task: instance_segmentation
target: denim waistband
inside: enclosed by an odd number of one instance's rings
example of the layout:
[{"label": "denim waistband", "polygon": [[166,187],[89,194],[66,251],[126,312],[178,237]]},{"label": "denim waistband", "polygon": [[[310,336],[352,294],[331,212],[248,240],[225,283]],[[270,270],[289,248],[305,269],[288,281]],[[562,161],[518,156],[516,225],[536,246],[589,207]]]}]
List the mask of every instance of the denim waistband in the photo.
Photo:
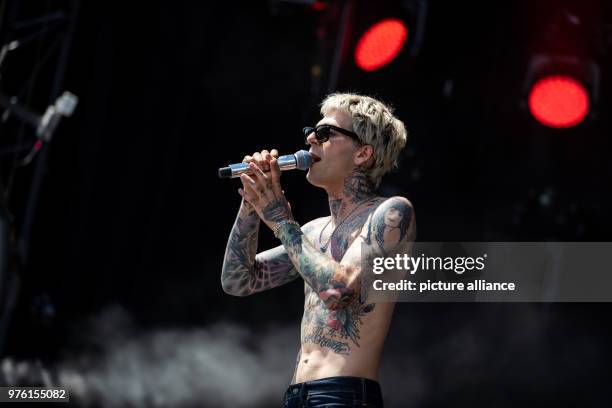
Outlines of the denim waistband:
[{"label": "denim waistband", "polygon": [[284,398],[295,396],[305,397],[311,395],[319,393],[334,392],[339,390],[346,391],[351,391],[357,399],[367,400],[373,398],[377,398],[382,399],[382,395],[381,388],[378,382],[367,378],[344,376],[336,376],[289,385]]}]

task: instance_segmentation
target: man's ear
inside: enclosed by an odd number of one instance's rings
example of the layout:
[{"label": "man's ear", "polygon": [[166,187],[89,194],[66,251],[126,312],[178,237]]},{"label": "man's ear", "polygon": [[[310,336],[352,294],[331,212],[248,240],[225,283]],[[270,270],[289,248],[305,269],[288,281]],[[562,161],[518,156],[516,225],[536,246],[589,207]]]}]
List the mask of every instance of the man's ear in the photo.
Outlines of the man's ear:
[{"label": "man's ear", "polygon": [[374,153],[374,149],[372,145],[364,145],[359,148],[355,155],[354,162],[355,166],[364,166],[367,168],[371,166],[373,162]]}]

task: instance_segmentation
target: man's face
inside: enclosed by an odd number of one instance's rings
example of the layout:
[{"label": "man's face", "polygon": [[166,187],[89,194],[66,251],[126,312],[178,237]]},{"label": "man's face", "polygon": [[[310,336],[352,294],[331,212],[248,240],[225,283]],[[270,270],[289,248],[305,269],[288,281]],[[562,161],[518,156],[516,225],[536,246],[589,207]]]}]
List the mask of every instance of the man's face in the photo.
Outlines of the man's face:
[{"label": "man's face", "polygon": [[[355,166],[354,160],[355,154],[358,151],[359,147],[350,137],[331,129],[329,140],[322,143],[317,143],[314,133],[308,135],[307,140],[310,145],[310,153],[321,159],[319,160],[315,159],[308,172],[306,177],[309,182],[317,187],[326,188],[337,188],[342,186],[347,176],[351,173]],[[333,111],[323,117],[316,125],[328,124],[343,128],[348,130],[353,131],[351,121],[349,116],[341,112]]]}]

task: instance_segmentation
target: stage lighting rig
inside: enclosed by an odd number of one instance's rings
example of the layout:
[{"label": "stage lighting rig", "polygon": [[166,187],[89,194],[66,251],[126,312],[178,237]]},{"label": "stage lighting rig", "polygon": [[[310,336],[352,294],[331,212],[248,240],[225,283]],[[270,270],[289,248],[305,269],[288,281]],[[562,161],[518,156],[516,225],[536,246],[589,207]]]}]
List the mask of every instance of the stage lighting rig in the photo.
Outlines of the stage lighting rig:
[{"label": "stage lighting rig", "polygon": [[583,124],[596,116],[596,110],[599,99],[600,81],[600,68],[598,64],[591,60],[575,56],[553,55],[537,55],[531,58],[523,88],[523,106],[537,122],[550,128],[565,129]]}]

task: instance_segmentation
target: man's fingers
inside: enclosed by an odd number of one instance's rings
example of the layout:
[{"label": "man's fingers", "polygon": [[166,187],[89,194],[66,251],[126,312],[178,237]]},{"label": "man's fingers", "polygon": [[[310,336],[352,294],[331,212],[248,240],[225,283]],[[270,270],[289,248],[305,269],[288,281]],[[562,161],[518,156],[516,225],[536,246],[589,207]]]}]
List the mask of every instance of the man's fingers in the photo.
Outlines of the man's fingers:
[{"label": "man's fingers", "polygon": [[267,163],[268,167],[268,170],[266,171],[270,172],[271,171],[271,167],[270,163],[273,158],[274,160],[274,156],[270,153],[269,152],[266,156]]},{"label": "man's fingers", "polygon": [[276,193],[270,178],[267,174],[265,174],[258,166],[251,162],[249,166],[251,170],[257,177],[255,180],[255,184],[254,188],[258,191],[260,199],[264,197],[269,201],[273,201],[275,199]]},{"label": "man's fingers", "polygon": [[256,202],[256,200],[252,197],[242,188],[241,187],[238,191],[239,195],[242,197],[245,207],[249,213],[253,211],[257,211],[255,206]]},{"label": "man's fingers", "polygon": [[260,165],[260,167],[263,171],[267,172],[270,170],[269,163],[269,158],[270,154],[268,150],[263,150],[261,151],[262,161],[262,165]]},{"label": "man's fingers", "polygon": [[252,185],[251,186],[255,184],[255,180],[249,175],[245,173],[244,173],[240,175],[240,180],[242,183],[244,189],[248,188],[246,187],[250,185]]},{"label": "man's fingers", "polygon": [[247,163],[254,162],[261,169],[265,172],[270,172],[270,167],[269,163],[272,158],[278,158],[279,155],[277,150],[273,149],[269,151],[265,149],[260,152],[256,152],[252,155],[246,155],[243,159],[242,163]]},{"label": "man's fingers", "polygon": [[259,192],[256,187],[256,182],[248,175],[243,173],[240,177],[244,189],[248,196],[251,197],[251,203],[254,204],[253,201],[259,200],[260,196]]},{"label": "man's fingers", "polygon": [[[252,172],[257,176],[257,178],[264,182],[268,179],[268,177],[260,167],[254,163],[250,163],[249,166],[250,167]],[[256,180],[256,182],[258,181],[260,180]]]},{"label": "man's fingers", "polygon": [[264,198],[270,201],[274,201],[275,193],[271,185],[270,177],[264,173],[255,163],[250,163],[249,167],[251,171],[250,178],[255,181],[252,185],[253,190],[257,192],[258,201]]},{"label": "man's fingers", "polygon": [[280,183],[280,170],[277,159],[273,158],[270,163],[271,171],[271,177],[270,175],[272,187],[274,191],[275,196],[279,196],[283,195]]},{"label": "man's fingers", "polygon": [[243,199],[248,203],[252,205],[251,201],[249,197],[243,188],[239,188],[238,191],[238,192]]},{"label": "man's fingers", "polygon": [[252,162],[258,165],[262,162],[263,158],[260,152],[255,152],[252,157],[251,163]]},{"label": "man's fingers", "polygon": [[249,195],[243,188],[239,188],[238,191],[238,192],[240,195],[246,202],[247,203],[252,206],[254,201],[255,201],[252,196]]}]

